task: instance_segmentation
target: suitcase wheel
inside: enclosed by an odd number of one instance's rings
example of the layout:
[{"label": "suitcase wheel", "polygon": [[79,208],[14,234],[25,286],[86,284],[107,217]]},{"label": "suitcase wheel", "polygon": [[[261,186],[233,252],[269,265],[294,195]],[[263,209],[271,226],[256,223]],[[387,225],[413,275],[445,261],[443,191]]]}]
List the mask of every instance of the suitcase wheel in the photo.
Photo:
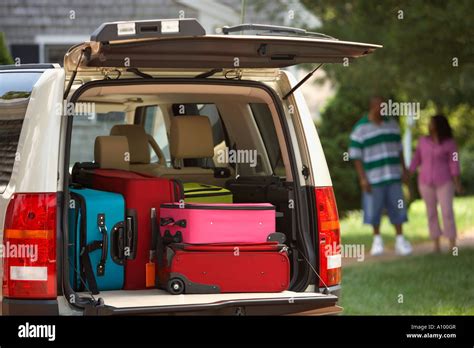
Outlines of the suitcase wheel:
[{"label": "suitcase wheel", "polygon": [[168,281],[167,289],[171,294],[176,295],[182,294],[184,291],[185,286],[183,281],[181,279],[177,278],[173,278]]}]

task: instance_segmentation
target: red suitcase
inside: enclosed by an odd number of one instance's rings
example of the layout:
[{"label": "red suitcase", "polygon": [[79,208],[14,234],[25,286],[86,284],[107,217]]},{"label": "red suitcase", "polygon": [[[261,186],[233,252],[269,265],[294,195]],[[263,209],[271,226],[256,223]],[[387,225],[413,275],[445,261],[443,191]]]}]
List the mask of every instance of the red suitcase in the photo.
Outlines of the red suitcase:
[{"label": "red suitcase", "polygon": [[124,289],[129,290],[146,288],[146,263],[149,262],[151,245],[151,218],[150,216],[151,208],[155,208],[159,218],[160,205],[163,203],[175,202],[180,200],[182,195],[181,185],[176,181],[168,179],[154,177],[127,171],[108,169],[94,169],[90,171],[84,171],[76,175],[76,180],[81,184],[95,189],[118,193],[124,195],[127,212],[127,218],[132,215],[134,229],[136,238],[132,252],[132,258],[126,259],[125,264],[125,274]]},{"label": "red suitcase", "polygon": [[248,292],[280,292],[288,289],[290,277],[290,267],[287,252],[287,247],[276,242],[255,244],[214,244],[204,245],[172,244],[167,247],[164,267],[158,269],[158,287],[163,288],[173,294],[191,293],[196,294]]}]

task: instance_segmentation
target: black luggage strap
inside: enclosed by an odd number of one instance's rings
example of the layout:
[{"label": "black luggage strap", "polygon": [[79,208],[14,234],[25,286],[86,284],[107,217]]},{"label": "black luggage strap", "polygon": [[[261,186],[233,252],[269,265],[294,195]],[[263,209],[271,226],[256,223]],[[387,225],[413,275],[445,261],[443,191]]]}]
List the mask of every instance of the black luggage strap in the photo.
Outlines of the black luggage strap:
[{"label": "black luggage strap", "polygon": [[156,251],[156,255],[157,263],[158,267],[162,268],[164,265],[164,241],[160,231],[158,227],[158,221],[156,217],[156,213],[152,210],[152,215],[151,219],[152,227],[152,236],[153,240],[152,242],[152,246]]},{"label": "black luggage strap", "polygon": [[[72,192],[71,191],[71,196],[79,206],[79,209],[75,209],[75,228],[77,228],[77,223],[80,214],[80,238],[79,261],[79,268],[75,262],[74,267],[77,276],[74,280],[74,288],[80,291],[87,289],[93,294],[98,294],[98,291],[88,256],[86,252],[86,246],[84,245],[86,237],[87,231],[85,203],[81,196]],[[77,234],[73,240],[77,241]]]},{"label": "black luggage strap", "polygon": [[95,250],[102,248],[102,241],[94,241],[81,249],[80,255],[82,268],[81,272],[83,273],[87,282],[88,286],[90,290],[93,295],[99,294],[96,280],[94,275],[90,258],[89,253]]},{"label": "black luggage strap", "polygon": [[91,175],[95,169],[99,169],[100,167],[98,163],[90,162],[76,162],[72,169],[71,177],[72,183],[84,185],[91,188],[92,182],[92,177]]},{"label": "black luggage strap", "polygon": [[99,294],[97,283],[94,274],[90,257],[90,253],[99,249],[103,250],[102,251],[101,258],[97,267],[96,271],[98,276],[105,276],[105,267],[108,251],[108,242],[107,229],[105,223],[105,214],[98,214],[97,221],[99,230],[102,234],[102,240],[97,240],[93,241],[85,246],[81,248],[80,255],[82,267],[82,271],[89,286],[90,291],[94,294]]},{"label": "black luggage strap", "polygon": [[[74,257],[73,269],[74,273],[73,284],[74,289],[77,289],[79,286],[78,281],[78,277],[80,277],[80,270],[78,270],[77,259],[78,258]],[[79,222],[79,213],[80,209],[74,209],[74,247],[76,247],[75,243],[77,243],[77,232],[78,234],[77,227]],[[73,204],[81,204],[75,199],[74,198],[74,194],[71,194],[71,198],[73,199],[75,203]]]}]

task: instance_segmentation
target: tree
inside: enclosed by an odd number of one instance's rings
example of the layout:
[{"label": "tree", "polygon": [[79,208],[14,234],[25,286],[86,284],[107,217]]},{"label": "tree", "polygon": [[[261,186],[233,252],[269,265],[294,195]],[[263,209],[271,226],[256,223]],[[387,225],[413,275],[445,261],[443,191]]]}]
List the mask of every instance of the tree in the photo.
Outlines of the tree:
[{"label": "tree", "polygon": [[402,99],[417,101],[425,105],[429,101],[433,101],[439,109],[446,107],[455,107],[461,103],[474,101],[474,80],[470,77],[474,76],[474,42],[471,33],[468,29],[474,21],[471,0],[450,1],[438,0],[425,1],[393,0],[376,1],[366,0],[340,1],[302,0],[307,8],[321,18],[323,25],[319,30],[341,39],[383,44],[383,48],[375,52],[373,56],[351,65],[347,68],[334,65],[326,68],[332,78],[341,84],[351,83],[370,90],[386,90]]},{"label": "tree", "polygon": [[5,43],[5,41],[3,33],[0,32],[0,65],[11,64],[13,64],[13,60],[9,53]]},{"label": "tree", "polygon": [[[330,167],[340,211],[360,207],[360,195],[355,173],[350,162],[344,160],[348,145],[348,137],[353,125],[368,108],[368,101],[372,95],[376,94],[399,101],[419,102],[421,107],[426,109],[431,107],[430,112],[424,112],[417,126],[417,133],[427,122],[428,116],[441,111],[451,115],[451,120],[459,141],[464,147],[463,152],[474,148],[474,141],[470,131],[474,129],[473,109],[474,93],[474,67],[473,63],[474,49],[472,34],[468,29],[474,21],[471,0],[447,1],[438,0],[424,1],[394,0],[375,1],[367,0],[340,1],[302,0],[303,4],[322,21],[322,27],[313,29],[343,40],[376,43],[385,46],[371,55],[352,62],[348,65],[325,65],[324,70],[337,87],[337,94],[328,104],[321,114],[322,121],[318,128]],[[474,168],[467,166],[465,177],[474,176]]]}]

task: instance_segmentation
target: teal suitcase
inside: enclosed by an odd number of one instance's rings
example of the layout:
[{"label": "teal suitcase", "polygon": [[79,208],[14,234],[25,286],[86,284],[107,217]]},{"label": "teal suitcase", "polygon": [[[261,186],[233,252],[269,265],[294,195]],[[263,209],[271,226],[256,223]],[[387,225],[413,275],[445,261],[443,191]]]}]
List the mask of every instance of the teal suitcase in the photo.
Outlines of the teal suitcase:
[{"label": "teal suitcase", "polygon": [[125,217],[125,204],[123,196],[119,194],[85,188],[71,188],[70,193],[69,216],[69,242],[70,280],[74,291],[87,291],[96,294],[103,290],[115,290],[122,289],[124,283]]}]

